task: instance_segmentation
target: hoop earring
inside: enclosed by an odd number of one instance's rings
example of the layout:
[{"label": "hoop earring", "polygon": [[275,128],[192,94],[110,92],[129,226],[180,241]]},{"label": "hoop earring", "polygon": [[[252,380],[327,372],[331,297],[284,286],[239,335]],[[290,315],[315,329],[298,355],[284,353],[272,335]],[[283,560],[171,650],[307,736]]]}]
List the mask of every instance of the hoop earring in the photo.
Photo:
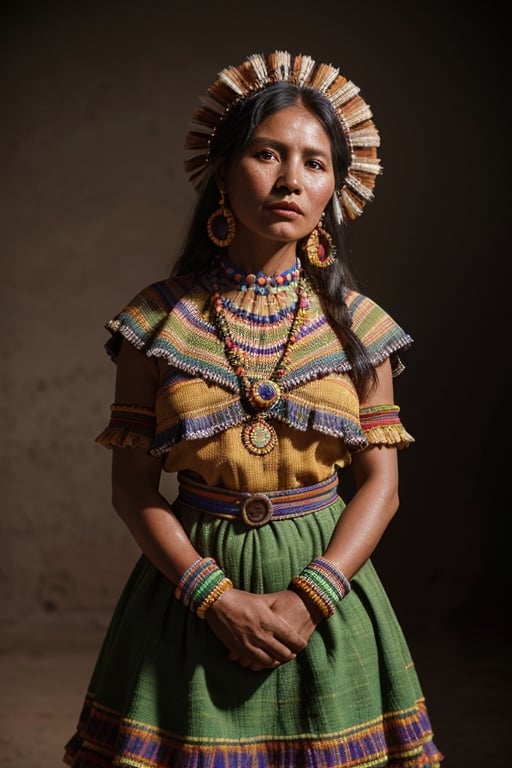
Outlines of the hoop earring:
[{"label": "hoop earring", "polygon": [[331,236],[322,226],[324,215],[323,213],[319,223],[302,246],[310,264],[314,267],[319,268],[325,268],[332,265],[336,258],[337,252]]},{"label": "hoop earring", "polygon": [[207,230],[210,240],[216,245],[220,247],[227,247],[232,241],[235,235],[236,227],[236,222],[232,212],[225,204],[225,198],[224,191],[220,190],[220,197],[219,208],[214,211],[207,220]]}]

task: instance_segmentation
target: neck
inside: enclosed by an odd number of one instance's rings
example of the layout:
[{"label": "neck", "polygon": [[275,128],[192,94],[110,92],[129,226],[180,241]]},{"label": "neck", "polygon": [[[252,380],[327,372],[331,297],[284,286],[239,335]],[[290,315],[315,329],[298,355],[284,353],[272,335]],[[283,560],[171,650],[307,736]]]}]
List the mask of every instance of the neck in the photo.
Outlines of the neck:
[{"label": "neck", "polygon": [[278,274],[294,266],[297,260],[297,251],[295,242],[277,245],[272,244],[264,249],[260,247],[254,249],[254,245],[246,247],[234,241],[227,250],[226,259],[245,273],[256,273],[261,272],[268,275]]}]

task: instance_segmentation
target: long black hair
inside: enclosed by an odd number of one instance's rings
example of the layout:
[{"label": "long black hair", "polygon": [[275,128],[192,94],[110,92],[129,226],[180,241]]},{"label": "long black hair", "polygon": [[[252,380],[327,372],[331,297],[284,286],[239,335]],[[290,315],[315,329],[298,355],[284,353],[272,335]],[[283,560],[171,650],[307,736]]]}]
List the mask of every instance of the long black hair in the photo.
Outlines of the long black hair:
[{"label": "long black hair", "polygon": [[[314,89],[280,81],[248,96],[234,106],[212,137],[210,157],[210,171],[201,189],[181,251],[172,271],[172,276],[204,272],[213,262],[219,249],[208,239],[206,221],[219,204],[219,192],[213,171],[221,158],[228,163],[235,153],[248,142],[255,129],[264,119],[287,107],[302,104],[318,118],[325,130],[331,142],[336,189],[342,188],[350,161],[349,149],[334,108],[324,96]],[[348,265],[346,227],[337,221],[333,197],[325,211],[323,226],[330,234],[337,251],[336,259],[330,267],[314,268],[306,257],[301,259],[303,270],[317,291],[324,311],[342,342],[351,366],[350,374],[360,397],[367,395],[376,384],[376,374],[365,346],[351,328],[352,322],[345,300],[348,291],[358,287]]]}]

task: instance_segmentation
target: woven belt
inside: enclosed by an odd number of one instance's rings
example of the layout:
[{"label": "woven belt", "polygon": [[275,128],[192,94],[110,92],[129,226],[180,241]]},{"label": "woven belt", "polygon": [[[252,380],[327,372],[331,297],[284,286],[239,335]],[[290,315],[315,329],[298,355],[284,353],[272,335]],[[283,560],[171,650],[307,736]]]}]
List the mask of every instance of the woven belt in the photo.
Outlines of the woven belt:
[{"label": "woven belt", "polygon": [[179,487],[178,500],[189,506],[194,507],[213,516],[228,519],[241,520],[250,527],[259,527],[272,520],[279,520],[303,516],[327,507],[337,499],[338,477],[337,472],[326,480],[310,486],[281,491],[249,494],[210,486],[193,481],[179,473],[178,475]]}]

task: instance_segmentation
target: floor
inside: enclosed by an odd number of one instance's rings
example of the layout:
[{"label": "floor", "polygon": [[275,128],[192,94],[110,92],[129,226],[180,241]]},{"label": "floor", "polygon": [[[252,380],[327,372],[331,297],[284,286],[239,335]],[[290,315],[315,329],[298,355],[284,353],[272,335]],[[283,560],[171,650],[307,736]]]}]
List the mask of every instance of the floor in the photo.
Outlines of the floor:
[{"label": "floor", "polygon": [[[446,755],[442,768],[508,768],[512,765],[509,734],[512,724],[509,690],[511,665],[510,644],[502,638],[478,637],[464,643],[458,634],[433,632],[425,639],[408,637],[427,698],[438,746]],[[1,768],[60,768],[64,743],[72,733],[95,657],[96,648],[62,653],[12,653],[0,656],[0,740]],[[37,744],[37,757],[33,751]]]},{"label": "floor", "polygon": [[[96,652],[90,649],[58,654],[47,653],[11,653],[0,656],[1,697],[0,702],[0,768],[58,768],[63,766],[62,757],[64,743],[74,731],[77,716]],[[37,757],[33,752],[37,744]]]}]

